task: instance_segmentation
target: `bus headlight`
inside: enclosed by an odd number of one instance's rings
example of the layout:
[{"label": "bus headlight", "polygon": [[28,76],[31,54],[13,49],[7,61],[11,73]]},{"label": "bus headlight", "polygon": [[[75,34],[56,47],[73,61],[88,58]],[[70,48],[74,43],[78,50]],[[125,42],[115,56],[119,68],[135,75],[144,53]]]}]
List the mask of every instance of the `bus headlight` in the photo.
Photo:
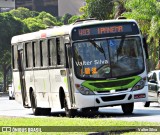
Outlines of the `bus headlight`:
[{"label": "bus headlight", "polygon": [[81,84],[75,84],[76,87],[79,92],[84,95],[95,95],[94,92],[85,87],[80,85]]},{"label": "bus headlight", "polygon": [[144,78],[140,80],[132,89],[132,91],[140,90],[144,88],[146,82],[146,78]]}]

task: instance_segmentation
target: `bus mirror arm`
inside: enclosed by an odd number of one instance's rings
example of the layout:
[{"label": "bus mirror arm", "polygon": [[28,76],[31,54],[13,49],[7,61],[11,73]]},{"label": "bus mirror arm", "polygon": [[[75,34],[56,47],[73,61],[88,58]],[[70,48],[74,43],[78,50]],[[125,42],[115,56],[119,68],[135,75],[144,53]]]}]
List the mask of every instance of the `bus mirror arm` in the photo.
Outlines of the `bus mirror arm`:
[{"label": "bus mirror arm", "polygon": [[66,68],[70,68],[68,67],[71,66],[70,61],[72,55],[71,48],[69,43],[66,43],[65,46],[65,50],[66,64]]},{"label": "bus mirror arm", "polygon": [[148,45],[146,41],[146,38],[143,37],[143,46],[145,50],[146,58],[147,59],[149,59],[148,49]]}]

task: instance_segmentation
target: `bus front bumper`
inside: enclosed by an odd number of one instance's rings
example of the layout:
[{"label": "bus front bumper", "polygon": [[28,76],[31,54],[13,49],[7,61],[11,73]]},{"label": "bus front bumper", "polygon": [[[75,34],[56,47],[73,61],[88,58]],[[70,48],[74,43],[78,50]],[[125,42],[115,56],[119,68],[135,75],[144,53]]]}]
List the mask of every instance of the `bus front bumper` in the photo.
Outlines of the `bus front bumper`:
[{"label": "bus front bumper", "polygon": [[107,94],[91,95],[83,95],[80,93],[75,93],[76,104],[76,108],[81,109],[79,108],[96,107],[101,107],[110,106],[119,105],[127,103],[139,102],[143,102],[147,101],[148,97],[147,86],[145,87],[141,90],[125,92],[117,93]]}]

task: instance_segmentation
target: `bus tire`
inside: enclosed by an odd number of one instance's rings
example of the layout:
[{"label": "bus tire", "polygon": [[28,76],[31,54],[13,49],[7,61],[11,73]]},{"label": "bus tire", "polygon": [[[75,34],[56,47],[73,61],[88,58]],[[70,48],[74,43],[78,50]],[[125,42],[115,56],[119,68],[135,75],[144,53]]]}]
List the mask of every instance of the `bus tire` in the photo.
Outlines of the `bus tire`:
[{"label": "bus tire", "polygon": [[12,97],[9,96],[9,100],[12,100]]},{"label": "bus tire", "polygon": [[51,113],[51,108],[41,108],[41,114],[44,115],[50,115]]},{"label": "bus tire", "polygon": [[150,106],[150,102],[145,102],[144,105],[144,107],[149,107]]},{"label": "bus tire", "polygon": [[133,113],[134,107],[134,103],[126,103],[128,104],[123,104],[121,105],[123,113],[128,115]]},{"label": "bus tire", "polygon": [[76,116],[77,112],[77,110],[75,109],[69,109],[68,106],[67,101],[68,100],[64,99],[64,105],[66,116],[70,118],[74,118]]},{"label": "bus tire", "polygon": [[31,95],[30,97],[32,110],[34,115],[40,115],[40,108],[37,108],[37,103],[35,95],[33,91],[32,90]]}]

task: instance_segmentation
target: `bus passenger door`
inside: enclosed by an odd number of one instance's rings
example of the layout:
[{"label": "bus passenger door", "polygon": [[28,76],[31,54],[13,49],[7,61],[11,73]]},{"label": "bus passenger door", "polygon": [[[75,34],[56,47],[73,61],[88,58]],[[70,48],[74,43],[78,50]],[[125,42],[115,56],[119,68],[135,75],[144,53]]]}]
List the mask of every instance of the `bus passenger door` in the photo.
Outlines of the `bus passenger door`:
[{"label": "bus passenger door", "polygon": [[70,44],[65,44],[66,50],[66,59],[67,63],[66,61],[66,66],[68,69],[67,75],[68,79],[67,77],[68,82],[68,86],[70,99],[71,104],[72,108],[75,103],[74,91],[73,86],[72,70],[71,56],[71,52],[70,48],[71,50]]},{"label": "bus passenger door", "polygon": [[20,80],[21,90],[22,98],[23,106],[26,107],[27,107],[28,103],[27,98],[26,88],[25,79],[24,64],[23,65],[24,59],[23,49],[21,46],[20,51],[18,48],[18,64],[19,74]]}]

